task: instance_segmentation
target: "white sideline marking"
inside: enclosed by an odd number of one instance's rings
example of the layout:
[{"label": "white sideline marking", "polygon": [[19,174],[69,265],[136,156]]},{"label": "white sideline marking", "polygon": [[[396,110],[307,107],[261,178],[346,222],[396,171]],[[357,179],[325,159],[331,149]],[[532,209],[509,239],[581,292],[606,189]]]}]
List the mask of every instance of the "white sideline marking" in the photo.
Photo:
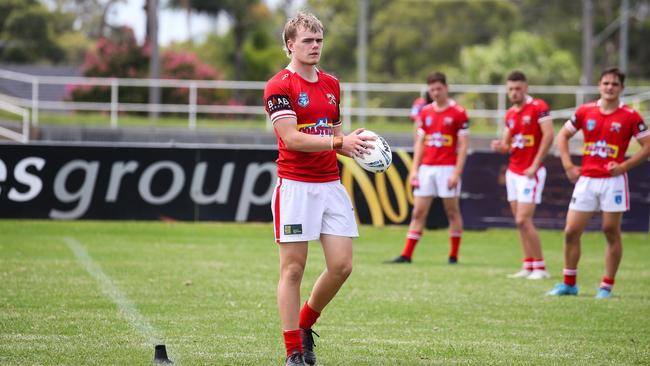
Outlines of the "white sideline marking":
[{"label": "white sideline marking", "polygon": [[[91,275],[95,278],[100,285],[103,292],[118,306],[119,312],[128,322],[144,336],[148,345],[164,344],[161,337],[155,329],[150,324],[145,317],[140,314],[131,300],[118,288],[110,277],[104,273],[99,265],[94,262],[83,245],[76,239],[69,237],[65,237],[64,240],[75,256],[77,260],[87,271]],[[175,365],[179,363],[180,357],[175,354],[174,361]]]}]

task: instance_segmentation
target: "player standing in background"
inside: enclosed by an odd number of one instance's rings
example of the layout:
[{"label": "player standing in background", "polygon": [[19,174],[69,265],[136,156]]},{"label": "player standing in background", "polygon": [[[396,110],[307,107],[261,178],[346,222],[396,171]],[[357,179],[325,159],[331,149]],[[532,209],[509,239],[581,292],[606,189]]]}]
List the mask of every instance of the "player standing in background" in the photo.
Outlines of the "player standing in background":
[{"label": "player standing in background", "polygon": [[[364,154],[371,147],[366,141],[374,138],[357,135],[364,130],[359,129],[346,136],[342,135],[339,109],[340,99],[340,85],[336,78],[316,68],[321,56],[324,29],[321,22],[311,13],[299,13],[285,24],[283,36],[285,50],[291,60],[288,66],[269,80],[264,93],[265,107],[274,126],[279,145],[278,180],[271,202],[276,241],[279,245],[280,271],[277,298],[286,351],[286,365],[316,364],[312,327],[325,307],[337,293],[352,271],[352,238],[359,236],[352,204],[340,180],[336,154],[341,153],[347,156]],[[308,252],[308,240],[321,240],[327,266],[316,282],[308,299],[300,310],[300,288]]]},{"label": "player standing in background", "polygon": [[421,125],[418,129],[414,150],[413,164],[408,178],[414,188],[414,196],[415,200],[405,246],[401,255],[384,263],[410,263],[415,248],[422,235],[430,208],[434,197],[441,197],[449,223],[450,249],[448,260],[451,265],[457,263],[463,225],[459,204],[461,188],[461,178],[467,156],[469,141],[469,121],[464,108],[448,97],[448,89],[445,75],[439,72],[434,72],[427,77],[428,92],[434,101],[421,109],[420,116]]},{"label": "player standing in background", "polygon": [[[634,110],[621,102],[620,96],[624,88],[625,74],[615,67],[602,72],[599,82],[600,100],[582,105],[559,133],[558,142],[562,163],[568,178],[575,186],[566,218],[564,253],[565,255],[564,280],[546,294],[551,295],[577,295],[578,289],[576,284],[577,268],[580,257],[581,246],[580,237],[595,212],[602,211],[602,230],[608,243],[605,254],[605,271],[596,298],[610,298],[614,281],[622,256],[621,224],[623,215],[630,207],[627,171],[647,160],[650,155],[650,133],[641,116]],[[573,165],[570,157],[569,140],[578,130],[582,130],[584,137],[582,167]],[[626,161],[625,153],[633,135],[642,147]]]},{"label": "player standing in background", "polygon": [[541,203],[542,193],[546,177],[546,169],[542,164],[552,144],[554,131],[552,120],[547,104],[542,100],[529,96],[527,80],[524,74],[519,71],[513,71],[508,75],[506,86],[509,99],[513,105],[507,112],[505,120],[506,126],[502,139],[492,141],[492,150],[503,153],[510,152],[509,165],[506,175],[507,196],[519,235],[524,256],[523,268],[518,272],[507,277],[514,278],[543,279],[550,278],[549,274],[545,267],[539,235],[533,221],[536,205]]},{"label": "player standing in background", "polygon": [[412,102],[412,104],[409,117],[413,123],[414,139],[414,146],[417,141],[417,130],[421,127],[420,113],[423,107],[433,102],[428,90],[424,92],[424,95],[417,98]]}]

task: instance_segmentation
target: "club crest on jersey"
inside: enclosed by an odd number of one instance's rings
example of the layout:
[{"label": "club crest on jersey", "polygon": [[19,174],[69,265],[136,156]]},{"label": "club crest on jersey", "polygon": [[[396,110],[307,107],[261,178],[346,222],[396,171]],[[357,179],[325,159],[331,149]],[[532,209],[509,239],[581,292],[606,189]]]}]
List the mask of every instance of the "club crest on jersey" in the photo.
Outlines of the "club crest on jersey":
[{"label": "club crest on jersey", "polygon": [[328,103],[332,105],[336,105],[336,100],[335,96],[331,93],[327,93]]},{"label": "club crest on jersey", "polygon": [[513,129],[515,124],[515,123],[514,119],[509,119],[507,123],[508,123],[508,127],[511,129]]},{"label": "club crest on jersey", "polygon": [[595,119],[588,119],[587,122],[586,127],[588,131],[593,131],[595,129],[596,121]]},{"label": "club crest on jersey", "polygon": [[612,132],[619,133],[621,128],[621,124],[618,122],[612,122],[611,126],[610,127],[610,131]]},{"label": "club crest on jersey", "polygon": [[298,100],[297,102],[299,106],[303,108],[307,106],[309,103],[309,98],[307,94],[308,93],[302,92],[299,95]]},{"label": "club crest on jersey", "polygon": [[526,124],[530,124],[531,122],[531,116],[527,115],[526,115],[521,119],[523,119],[523,123]]},{"label": "club crest on jersey", "polygon": [[453,119],[450,117],[445,117],[443,120],[444,125],[447,125],[448,126],[452,124]]},{"label": "club crest on jersey", "polygon": [[432,123],[432,118],[431,116],[427,116],[425,119],[425,125],[428,127],[430,127]]}]

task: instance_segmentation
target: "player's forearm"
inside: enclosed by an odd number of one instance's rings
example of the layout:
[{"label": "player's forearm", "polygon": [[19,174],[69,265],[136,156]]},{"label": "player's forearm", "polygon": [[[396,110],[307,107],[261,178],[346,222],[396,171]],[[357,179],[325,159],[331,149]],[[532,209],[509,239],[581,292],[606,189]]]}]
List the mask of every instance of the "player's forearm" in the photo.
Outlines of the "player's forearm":
[{"label": "player's forearm", "polygon": [[650,140],[641,147],[641,149],[636,152],[629,158],[620,164],[624,167],[625,171],[628,171],[637,166],[648,160],[650,156]]},{"label": "player's forearm", "polygon": [[552,145],[553,137],[552,133],[551,135],[544,134],[541,141],[540,148],[537,153],[534,159],[533,164],[538,167],[540,166],[545,159]]},{"label": "player's forearm", "polygon": [[418,167],[422,164],[421,163],[423,152],[423,148],[424,148],[421,142],[422,141],[417,141],[414,145],[414,152],[412,165],[411,169],[415,171],[416,170],[420,168]]},{"label": "player's forearm", "polygon": [[339,149],[342,145],[342,136],[325,136],[311,135],[295,131],[295,133],[291,133],[281,137],[287,149],[294,151],[307,152],[321,152],[335,149]]},{"label": "player's forearm", "polygon": [[465,166],[468,154],[468,143],[467,138],[459,139],[459,146],[457,158],[455,167],[454,172],[459,176],[461,176]]},{"label": "player's forearm", "polygon": [[562,129],[558,135],[558,147],[562,164],[565,170],[569,168],[574,165],[573,164],[570,157],[569,146],[569,140],[570,136],[566,134],[566,130]]}]

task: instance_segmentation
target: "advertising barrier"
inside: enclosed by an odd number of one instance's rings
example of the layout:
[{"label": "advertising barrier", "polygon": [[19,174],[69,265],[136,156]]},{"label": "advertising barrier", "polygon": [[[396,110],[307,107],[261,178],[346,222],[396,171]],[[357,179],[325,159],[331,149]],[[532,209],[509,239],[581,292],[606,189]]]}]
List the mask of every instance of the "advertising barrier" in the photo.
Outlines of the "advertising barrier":
[{"label": "advertising barrier", "polygon": [[[277,150],[270,148],[251,149],[141,146],[32,145],[0,144],[0,218],[159,220],[271,221],[270,201],[276,181],[276,166]],[[351,159],[339,157],[341,180],[353,201],[359,223],[377,225],[408,224],[413,201],[412,188],[406,180],[412,156],[404,150],[396,150],[391,168],[384,174],[372,174],[363,170]],[[507,156],[489,153],[474,153],[469,156],[463,176],[461,208],[466,228],[513,227],[513,221],[506,198],[504,174],[507,166]],[[535,222],[542,228],[562,229],[573,186],[566,178],[558,158],[548,157],[545,164],[548,171],[542,204],[537,207]],[[623,230],[648,232],[650,217],[650,162],[629,171],[631,210],[624,215]],[[436,199],[427,223],[428,228],[444,227],[447,223],[441,203]],[[600,224],[597,216],[590,224],[590,229],[598,229]]]}]

